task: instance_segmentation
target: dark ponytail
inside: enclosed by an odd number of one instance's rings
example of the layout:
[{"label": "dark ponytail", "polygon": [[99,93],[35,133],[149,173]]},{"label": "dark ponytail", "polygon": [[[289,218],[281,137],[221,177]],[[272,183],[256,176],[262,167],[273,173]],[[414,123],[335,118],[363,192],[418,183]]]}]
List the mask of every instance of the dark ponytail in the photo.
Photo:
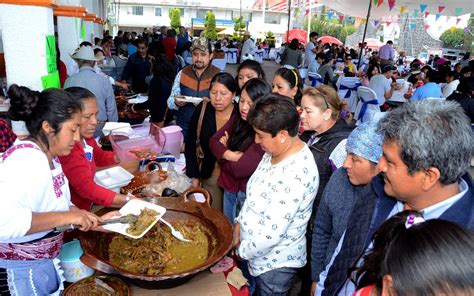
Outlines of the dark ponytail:
[{"label": "dark ponytail", "polygon": [[23,121],[27,122],[31,116],[39,100],[40,92],[36,91],[33,91],[26,87],[14,84],[10,86],[8,92],[8,96],[10,99],[10,103],[11,107],[8,111],[8,116],[11,120],[18,121]]},{"label": "dark ponytail", "polygon": [[14,84],[10,86],[8,93],[11,106],[7,115],[13,120],[20,121],[24,121],[30,136],[41,141],[49,147],[48,139],[44,133],[42,127],[43,122],[47,121],[54,130],[54,135],[60,132],[63,123],[71,119],[76,113],[81,111],[81,106],[79,101],[74,99],[66,92],[62,90],[53,88],[47,89],[41,92],[33,91],[26,87],[20,86]]}]

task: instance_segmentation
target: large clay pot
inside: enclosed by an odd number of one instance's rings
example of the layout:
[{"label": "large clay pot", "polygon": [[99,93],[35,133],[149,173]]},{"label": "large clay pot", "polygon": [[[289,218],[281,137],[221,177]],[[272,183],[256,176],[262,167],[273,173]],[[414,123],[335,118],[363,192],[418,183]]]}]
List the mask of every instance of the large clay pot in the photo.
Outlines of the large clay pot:
[{"label": "large clay pot", "polygon": [[[111,233],[102,233],[90,231],[91,232],[81,233],[80,237],[81,245],[84,251],[81,261],[88,266],[94,269],[108,274],[117,275],[141,287],[152,289],[173,287],[184,283],[196,274],[205,270],[212,266],[220,260],[230,251],[232,244],[232,226],[228,219],[220,212],[210,207],[210,195],[205,189],[190,189],[177,198],[166,198],[156,197],[147,199],[148,201],[166,208],[167,210],[163,218],[171,223],[179,221],[191,221],[194,223],[200,223],[211,230],[216,240],[216,245],[205,262],[185,272],[160,276],[149,276],[130,272],[114,265],[108,259],[108,247],[112,238],[119,234]],[[205,195],[206,199],[206,203],[198,203],[190,198],[193,193],[201,193]],[[97,214],[102,214],[112,209],[103,209]]]}]

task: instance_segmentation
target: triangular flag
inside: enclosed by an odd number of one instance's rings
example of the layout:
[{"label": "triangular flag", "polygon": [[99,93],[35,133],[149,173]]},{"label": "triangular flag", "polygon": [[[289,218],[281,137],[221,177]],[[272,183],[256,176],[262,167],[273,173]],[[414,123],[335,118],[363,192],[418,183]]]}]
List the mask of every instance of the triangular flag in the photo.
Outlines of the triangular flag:
[{"label": "triangular flag", "polygon": [[426,29],[427,31],[430,27],[430,25],[426,24],[424,26],[425,31]]},{"label": "triangular flag", "polygon": [[420,11],[423,13],[426,9],[428,5],[424,4],[420,4]]},{"label": "triangular flag", "polygon": [[362,24],[366,25],[365,24],[367,23],[367,19],[362,19],[361,23],[362,21]]},{"label": "triangular flag", "polygon": [[332,19],[334,14],[333,12],[328,12],[327,15],[329,19]]},{"label": "triangular flag", "polygon": [[456,25],[458,25],[461,20],[461,18],[456,18]]},{"label": "triangular flag", "polygon": [[411,23],[409,27],[410,31],[414,31],[416,28],[416,23]]},{"label": "triangular flag", "polygon": [[84,40],[85,40],[86,35],[85,26],[85,22],[86,21],[82,20],[81,25],[81,39]]},{"label": "triangular flag", "polygon": [[419,10],[417,9],[415,9],[413,15],[413,17],[418,17],[418,14]]},{"label": "triangular flag", "polygon": [[455,16],[460,16],[462,12],[462,8],[455,8],[454,13],[455,11]]},{"label": "triangular flag", "polygon": [[429,14],[429,12],[425,12],[424,15],[425,18],[427,18]]},{"label": "triangular flag", "polygon": [[390,11],[394,8],[395,4],[395,0],[388,0],[389,9]]},{"label": "triangular flag", "polygon": [[374,0],[373,3],[375,5],[377,5],[378,1],[379,0]]},{"label": "triangular flag", "polygon": [[355,17],[354,26],[357,27],[361,24],[362,20],[360,17]]},{"label": "triangular flag", "polygon": [[441,13],[445,8],[445,6],[438,6],[438,13],[441,14]]},{"label": "triangular flag", "polygon": [[339,20],[342,21],[344,20],[344,15],[339,15]]},{"label": "triangular flag", "polygon": [[436,14],[436,21],[438,21],[438,19],[442,16],[440,14]]},{"label": "triangular flag", "polygon": [[454,32],[456,28],[455,27],[451,27],[450,30],[452,32]]},{"label": "triangular flag", "polygon": [[379,7],[383,4],[383,0],[378,0],[377,7]]},{"label": "triangular flag", "polygon": [[306,17],[309,13],[309,9],[306,9],[305,12],[304,17]]},{"label": "triangular flag", "polygon": [[375,28],[378,28],[380,26],[381,22],[380,20],[373,20],[372,23]]},{"label": "triangular flag", "polygon": [[388,20],[386,23],[387,27],[391,25],[392,22],[388,22]]},{"label": "triangular flag", "polygon": [[404,14],[403,13],[405,10],[405,6],[401,5],[400,10],[400,14]]}]

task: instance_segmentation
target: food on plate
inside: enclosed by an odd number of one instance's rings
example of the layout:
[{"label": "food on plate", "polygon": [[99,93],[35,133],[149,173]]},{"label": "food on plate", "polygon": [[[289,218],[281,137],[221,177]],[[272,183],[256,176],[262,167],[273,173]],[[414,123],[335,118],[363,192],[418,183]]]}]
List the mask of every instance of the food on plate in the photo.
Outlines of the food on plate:
[{"label": "food on plate", "polygon": [[129,234],[134,236],[138,236],[144,232],[154,221],[155,223],[156,217],[161,213],[159,213],[155,210],[147,208],[143,208],[135,222],[131,222],[129,228],[125,231]]},{"label": "food on plate", "polygon": [[168,227],[159,223],[154,226],[145,236],[140,239],[135,240],[124,236],[115,236],[110,243],[108,251],[110,262],[119,267],[131,272],[152,276],[163,275],[174,273],[178,273],[190,270],[203,263],[210,257],[216,245],[216,241],[211,232],[208,228],[201,224],[190,221],[173,223],[171,224],[187,238],[192,238],[192,242],[181,242],[172,236]]}]

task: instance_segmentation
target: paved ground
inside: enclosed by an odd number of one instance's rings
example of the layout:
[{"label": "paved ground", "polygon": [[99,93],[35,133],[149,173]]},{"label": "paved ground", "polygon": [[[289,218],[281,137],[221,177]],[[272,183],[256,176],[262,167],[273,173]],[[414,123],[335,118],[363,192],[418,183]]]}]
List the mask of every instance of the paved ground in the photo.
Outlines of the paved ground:
[{"label": "paved ground", "polygon": [[[271,84],[274,74],[279,67],[280,67],[280,65],[271,60],[265,60],[262,65],[262,67],[266,75],[266,77],[267,81]],[[227,64],[226,67],[226,71],[235,76],[237,75],[237,69],[239,65],[240,64]]]}]

